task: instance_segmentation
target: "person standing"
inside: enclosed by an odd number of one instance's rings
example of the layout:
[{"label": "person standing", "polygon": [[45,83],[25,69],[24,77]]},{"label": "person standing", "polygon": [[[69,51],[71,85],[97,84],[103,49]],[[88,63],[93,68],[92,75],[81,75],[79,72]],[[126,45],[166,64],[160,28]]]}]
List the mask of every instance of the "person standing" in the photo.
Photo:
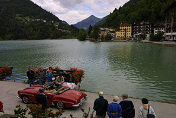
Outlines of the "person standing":
[{"label": "person standing", "polygon": [[41,67],[38,73],[39,79],[39,81],[40,85],[44,85],[46,80],[46,78],[45,73],[43,68]]},{"label": "person standing", "polygon": [[48,96],[44,93],[44,89],[42,88],[40,89],[39,90],[40,94],[36,96],[36,99],[37,103],[41,104],[42,105],[41,112],[41,113],[45,113],[45,112],[48,107],[48,102],[49,96]]},{"label": "person standing", "polygon": [[99,98],[97,98],[94,102],[93,111],[91,115],[91,118],[93,118],[93,115],[96,110],[96,118],[105,118],[106,116],[107,109],[108,105],[108,101],[105,99],[104,99],[102,90],[100,93],[99,91]]},{"label": "person standing", "polygon": [[49,67],[49,70],[47,72],[48,82],[52,82],[53,74],[53,72],[52,67]]},{"label": "person standing", "polygon": [[34,76],[35,74],[33,70],[32,72],[32,70],[29,66],[27,73],[28,80],[30,87],[33,85],[34,85]]},{"label": "person standing", "polygon": [[153,118],[157,117],[156,116],[156,115],[153,108],[151,108],[153,107],[148,104],[148,102],[149,104],[148,99],[144,98],[142,98],[142,104],[143,104],[140,108],[138,116],[138,118],[147,118],[148,113],[149,114],[152,114],[153,116]]},{"label": "person standing", "polygon": [[121,105],[122,111],[122,118],[134,118],[135,116],[135,109],[132,101],[128,100],[128,94],[122,94],[122,99],[123,99],[119,104]]},{"label": "person standing", "polygon": [[113,102],[108,105],[107,113],[108,113],[109,118],[121,118],[122,114],[122,112],[121,105],[117,103],[119,99],[119,97],[118,96],[114,96],[113,101]]}]

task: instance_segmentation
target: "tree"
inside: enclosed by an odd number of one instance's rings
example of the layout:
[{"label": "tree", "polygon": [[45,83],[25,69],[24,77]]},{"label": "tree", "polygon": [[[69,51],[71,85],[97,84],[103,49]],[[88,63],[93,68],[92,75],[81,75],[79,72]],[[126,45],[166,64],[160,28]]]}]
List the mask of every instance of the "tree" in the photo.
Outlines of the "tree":
[{"label": "tree", "polygon": [[141,34],[140,35],[140,39],[145,40],[146,39],[146,35],[147,34],[143,33]]},{"label": "tree", "polygon": [[92,39],[93,37],[96,41],[99,37],[99,27],[98,26],[94,26],[92,36]]},{"label": "tree", "polygon": [[150,39],[148,40],[153,41],[155,40],[155,36],[154,33],[151,33],[150,35]]},{"label": "tree", "polygon": [[155,35],[152,33],[150,36],[150,41],[161,41],[164,37],[163,38],[164,33],[163,32],[159,32]]},{"label": "tree", "polygon": [[90,38],[90,35],[92,31],[92,26],[90,24],[88,31],[88,35]]},{"label": "tree", "polygon": [[78,39],[82,41],[86,40],[86,31],[84,29],[80,29],[78,36]]},{"label": "tree", "polygon": [[111,40],[113,38],[111,34],[107,34],[105,37],[105,40]]}]

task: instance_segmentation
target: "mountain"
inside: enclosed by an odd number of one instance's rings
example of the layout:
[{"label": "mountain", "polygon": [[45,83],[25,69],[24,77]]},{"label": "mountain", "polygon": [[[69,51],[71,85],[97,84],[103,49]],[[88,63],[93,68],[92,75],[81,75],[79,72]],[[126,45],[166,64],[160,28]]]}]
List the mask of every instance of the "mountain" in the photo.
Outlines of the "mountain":
[{"label": "mountain", "polygon": [[130,23],[128,24],[138,23],[142,21],[148,21],[154,24],[157,24],[164,23],[165,17],[165,11],[168,7],[171,4],[176,0],[129,0],[128,2],[118,9],[116,8],[113,12],[109,14],[105,21],[106,22],[101,23],[100,27],[112,27],[117,28],[122,23]]},{"label": "mountain", "polygon": [[84,28],[86,31],[88,29],[90,25],[94,26],[95,24],[101,20],[101,18],[98,18],[93,15],[92,15],[87,18],[73,25],[79,29]]},{"label": "mountain", "polygon": [[45,39],[66,38],[73,37],[78,33],[78,29],[72,26],[70,26],[65,22],[62,21],[57,17],[51,13],[43,9],[31,1],[29,0],[0,0],[0,40],[7,40],[26,39]]},{"label": "mountain", "polygon": [[95,24],[96,25],[98,25],[104,22],[105,22],[108,17],[108,15],[104,17],[100,20],[100,21]]}]

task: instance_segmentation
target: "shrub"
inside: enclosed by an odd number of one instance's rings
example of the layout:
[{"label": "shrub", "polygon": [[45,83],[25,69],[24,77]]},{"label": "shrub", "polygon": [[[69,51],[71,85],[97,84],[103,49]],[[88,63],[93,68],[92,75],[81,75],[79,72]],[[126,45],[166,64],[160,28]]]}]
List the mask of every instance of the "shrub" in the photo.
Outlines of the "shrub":
[{"label": "shrub", "polygon": [[107,34],[105,37],[105,40],[111,40],[113,37],[112,38],[111,34]]},{"label": "shrub", "polygon": [[63,112],[66,112],[64,111],[61,109],[60,109],[56,112],[54,113],[52,109],[47,109],[45,113],[44,114],[42,113],[41,112],[42,105],[33,104],[29,104],[25,107],[27,108],[24,108],[19,105],[16,106],[17,109],[14,110],[15,116],[17,116],[19,118],[27,118],[26,115],[30,115],[34,118],[60,118],[58,117],[62,116]]}]

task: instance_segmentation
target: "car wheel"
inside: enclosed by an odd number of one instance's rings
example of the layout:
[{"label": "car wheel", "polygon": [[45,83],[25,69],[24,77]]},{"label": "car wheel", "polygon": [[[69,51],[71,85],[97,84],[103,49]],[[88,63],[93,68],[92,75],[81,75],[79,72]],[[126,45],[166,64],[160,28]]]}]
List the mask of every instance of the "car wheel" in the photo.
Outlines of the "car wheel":
[{"label": "car wheel", "polygon": [[56,107],[59,109],[63,109],[64,107],[64,103],[62,102],[58,102],[60,101],[56,102]]},{"label": "car wheel", "polygon": [[28,104],[29,103],[29,99],[28,96],[22,96],[22,100],[24,104]]}]

